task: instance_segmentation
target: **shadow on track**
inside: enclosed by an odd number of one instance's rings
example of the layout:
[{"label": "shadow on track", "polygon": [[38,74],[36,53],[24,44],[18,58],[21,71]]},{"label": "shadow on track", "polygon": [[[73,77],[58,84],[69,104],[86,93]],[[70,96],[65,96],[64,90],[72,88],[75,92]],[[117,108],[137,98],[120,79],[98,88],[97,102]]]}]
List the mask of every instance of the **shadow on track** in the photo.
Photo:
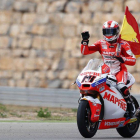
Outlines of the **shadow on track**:
[{"label": "shadow on track", "polygon": [[[102,139],[100,140],[105,139],[112,139],[110,140],[114,139],[118,140],[119,139],[127,139],[127,138],[119,137],[97,137],[94,139]],[[132,139],[136,139],[140,140],[140,137],[134,137],[130,138],[128,138],[129,139],[134,140]]]}]

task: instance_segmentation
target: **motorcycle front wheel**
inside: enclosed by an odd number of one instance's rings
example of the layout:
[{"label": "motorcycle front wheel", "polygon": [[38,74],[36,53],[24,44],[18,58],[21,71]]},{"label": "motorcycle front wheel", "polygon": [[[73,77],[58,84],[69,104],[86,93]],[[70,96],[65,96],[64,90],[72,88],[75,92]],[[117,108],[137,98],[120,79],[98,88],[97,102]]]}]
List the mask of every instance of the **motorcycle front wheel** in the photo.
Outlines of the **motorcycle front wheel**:
[{"label": "motorcycle front wheel", "polygon": [[86,138],[90,138],[94,136],[96,133],[98,128],[99,122],[96,122],[94,123],[90,121],[91,113],[90,107],[88,101],[84,100],[81,100],[78,108],[77,115],[77,124],[79,131],[82,136]]}]

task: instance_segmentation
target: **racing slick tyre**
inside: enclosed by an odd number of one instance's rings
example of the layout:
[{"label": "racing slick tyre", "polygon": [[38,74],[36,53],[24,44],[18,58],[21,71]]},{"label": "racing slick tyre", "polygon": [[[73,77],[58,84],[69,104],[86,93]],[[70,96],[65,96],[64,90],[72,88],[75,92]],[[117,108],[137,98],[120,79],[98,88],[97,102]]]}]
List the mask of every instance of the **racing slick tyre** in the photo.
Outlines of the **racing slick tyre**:
[{"label": "racing slick tyre", "polygon": [[84,100],[81,100],[78,108],[77,115],[77,124],[79,131],[83,137],[88,138],[90,138],[94,136],[97,131],[99,122],[96,122],[94,123],[90,121],[91,113],[90,107],[88,101]]},{"label": "racing slick tyre", "polygon": [[[139,120],[136,121],[131,123],[126,124],[124,127],[116,128],[118,133],[123,137],[126,138],[130,138],[135,135],[138,130],[139,126]],[[131,95],[131,99],[132,98],[135,105],[136,110],[139,106],[139,105],[136,99],[134,99],[136,98]]]}]

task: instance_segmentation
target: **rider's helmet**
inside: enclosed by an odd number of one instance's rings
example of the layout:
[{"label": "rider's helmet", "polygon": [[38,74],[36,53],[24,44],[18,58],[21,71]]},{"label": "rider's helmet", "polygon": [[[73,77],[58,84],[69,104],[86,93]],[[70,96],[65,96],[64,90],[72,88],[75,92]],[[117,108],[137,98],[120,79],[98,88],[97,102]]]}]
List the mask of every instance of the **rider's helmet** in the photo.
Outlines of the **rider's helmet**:
[{"label": "rider's helmet", "polygon": [[105,40],[111,43],[111,42],[114,43],[116,42],[119,36],[119,30],[120,32],[119,25],[116,21],[106,21],[103,25],[103,30],[102,28],[104,38]]}]

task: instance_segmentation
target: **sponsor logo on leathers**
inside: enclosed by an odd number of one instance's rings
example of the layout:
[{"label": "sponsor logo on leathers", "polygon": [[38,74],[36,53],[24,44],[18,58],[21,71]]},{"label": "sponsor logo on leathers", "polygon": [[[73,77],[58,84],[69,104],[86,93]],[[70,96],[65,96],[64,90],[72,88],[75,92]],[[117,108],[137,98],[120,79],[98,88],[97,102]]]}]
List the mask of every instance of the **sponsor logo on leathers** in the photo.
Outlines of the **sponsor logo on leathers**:
[{"label": "sponsor logo on leathers", "polygon": [[106,60],[105,63],[107,64],[111,63],[112,64],[116,62],[112,60]]},{"label": "sponsor logo on leathers", "polygon": [[112,55],[116,54],[114,53],[116,52],[108,52],[104,51],[103,54]]},{"label": "sponsor logo on leathers", "polygon": [[129,50],[125,52],[127,53],[127,54],[131,56],[133,56],[134,55],[131,50]]}]

